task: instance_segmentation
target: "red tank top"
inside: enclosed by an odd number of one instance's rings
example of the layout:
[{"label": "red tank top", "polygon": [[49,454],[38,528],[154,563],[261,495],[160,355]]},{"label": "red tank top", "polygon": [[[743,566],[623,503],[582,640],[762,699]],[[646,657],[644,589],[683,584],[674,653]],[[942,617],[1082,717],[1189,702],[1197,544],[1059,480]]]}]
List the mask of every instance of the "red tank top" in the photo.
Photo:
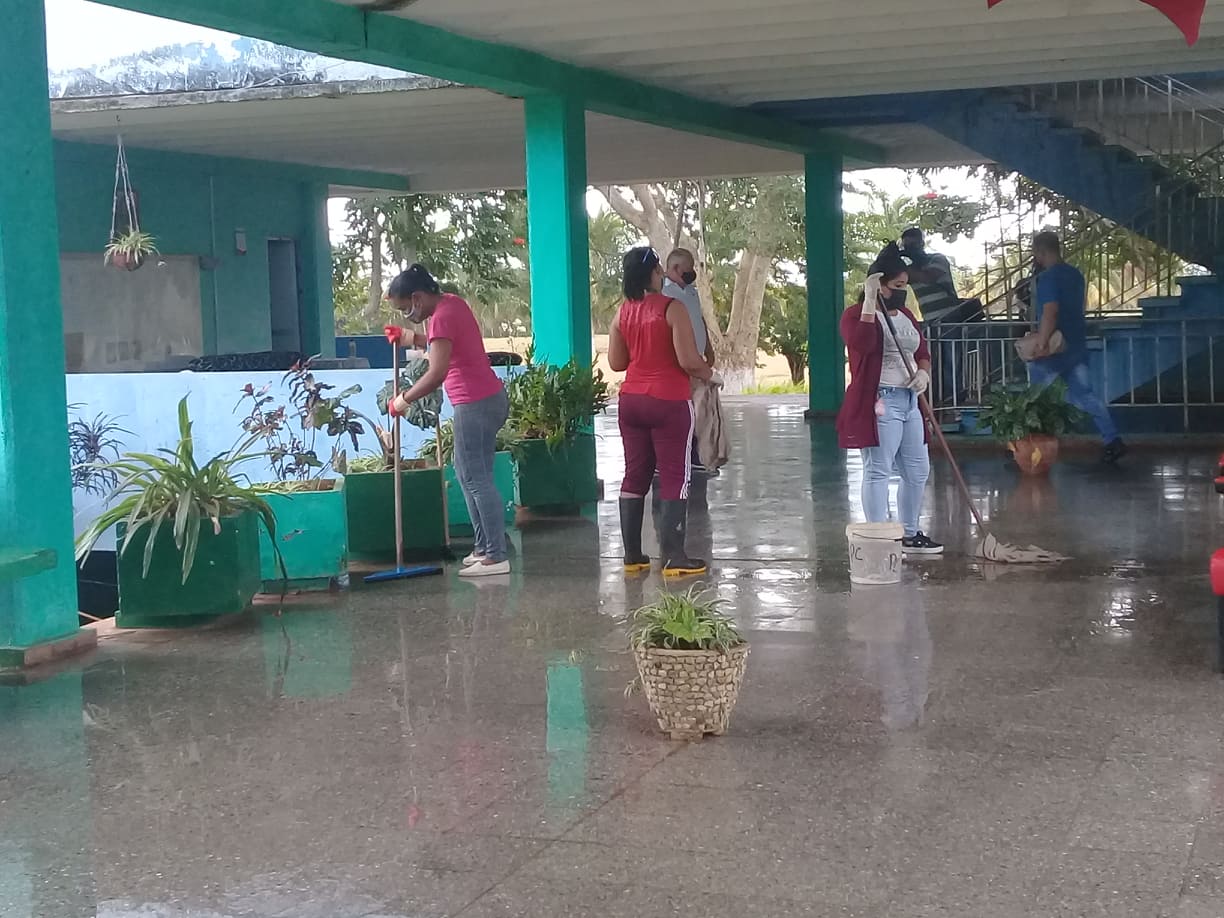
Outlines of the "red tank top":
[{"label": "red tank top", "polygon": [[625,380],[620,391],[625,394],[644,395],[667,401],[689,401],[692,396],[690,378],[680,366],[673,343],[672,329],[665,315],[672,299],[659,293],[649,293],[643,300],[628,300],[622,305],[619,316],[619,329],[628,347],[630,358]]}]

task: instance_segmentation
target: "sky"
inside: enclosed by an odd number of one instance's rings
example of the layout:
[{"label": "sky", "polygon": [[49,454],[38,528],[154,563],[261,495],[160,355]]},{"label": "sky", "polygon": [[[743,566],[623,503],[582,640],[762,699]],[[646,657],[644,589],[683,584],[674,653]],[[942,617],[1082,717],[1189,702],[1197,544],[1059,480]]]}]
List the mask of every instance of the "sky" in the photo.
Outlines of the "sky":
[{"label": "sky", "polygon": [[[170,44],[200,41],[215,43],[222,50],[237,36],[217,31],[78,0],[45,0],[48,31],[48,63],[52,70],[93,67],[125,55]],[[988,220],[982,225],[975,240],[963,239],[954,243],[936,239],[931,246],[962,266],[976,266],[983,262],[983,238],[997,238],[999,231],[998,221]],[[925,193],[928,189],[918,176],[898,169],[878,169],[851,174],[851,181],[869,179],[893,195]],[[936,191],[971,197],[983,195],[982,185],[955,170],[943,170],[932,179]],[[332,201],[329,209],[333,239],[344,236],[343,201]],[[843,203],[848,211],[862,210],[865,202],[856,196],[848,195]],[[599,206],[600,195],[588,194],[588,209],[594,212]]]}]

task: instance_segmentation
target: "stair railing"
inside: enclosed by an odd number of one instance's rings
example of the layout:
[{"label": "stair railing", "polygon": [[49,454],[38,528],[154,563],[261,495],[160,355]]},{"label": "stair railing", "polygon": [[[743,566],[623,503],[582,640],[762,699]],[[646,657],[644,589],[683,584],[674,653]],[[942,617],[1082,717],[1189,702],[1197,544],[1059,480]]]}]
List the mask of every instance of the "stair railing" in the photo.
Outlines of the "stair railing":
[{"label": "stair railing", "polygon": [[[1175,203],[1186,204],[1188,195],[1193,206],[1201,201],[1197,180],[1183,174],[1167,184],[1157,186],[1157,199],[1139,209],[1124,225],[1099,215],[1078,231],[1072,240],[1064,240],[1064,257],[1069,261],[1090,267],[1084,273],[1095,278],[1097,290],[1104,290],[1093,312],[1105,311],[1112,306],[1125,310],[1127,302],[1148,295],[1172,295],[1177,276],[1185,270],[1185,262],[1167,247],[1172,243]],[[1024,318],[1013,309],[1013,298],[1032,274],[1032,260],[1027,251],[1031,239],[1022,238],[985,243],[986,266],[1000,256],[1004,263],[1003,269],[985,272],[983,285],[971,291],[965,298],[982,300],[982,309],[971,318]],[[1135,233],[1127,227],[1138,224],[1147,217],[1162,228],[1161,239],[1149,240],[1159,248],[1151,266],[1130,265],[1130,283],[1119,277],[1116,292],[1105,254],[1108,245]],[[1191,163],[1205,163],[1210,159],[1224,158],[1224,140],[1199,154]],[[1017,227],[1024,226],[1025,215],[1017,215]],[[1008,261],[1011,252],[1019,253],[1014,264]],[[1211,199],[1209,206],[1217,209],[1220,203]],[[1206,240],[1214,246],[1217,239]]]}]

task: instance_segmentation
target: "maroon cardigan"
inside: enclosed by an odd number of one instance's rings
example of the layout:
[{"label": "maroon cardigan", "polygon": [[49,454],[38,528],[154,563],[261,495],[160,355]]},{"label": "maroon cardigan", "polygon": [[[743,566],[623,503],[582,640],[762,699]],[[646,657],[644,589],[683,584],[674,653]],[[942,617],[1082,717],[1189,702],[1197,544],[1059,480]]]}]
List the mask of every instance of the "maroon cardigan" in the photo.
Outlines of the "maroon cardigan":
[{"label": "maroon cardigan", "polygon": [[[879,445],[875,408],[882,371],[883,353],[883,335],[887,333],[883,318],[878,316],[875,323],[861,322],[862,303],[846,308],[840,322],[840,332],[848,350],[851,380],[836,422],[840,448],[857,449]],[[920,330],[920,343],[915,356],[916,361],[931,361],[930,351],[919,322],[908,309],[903,308],[893,321],[909,320]],[[924,424],[924,439],[928,433]]]}]

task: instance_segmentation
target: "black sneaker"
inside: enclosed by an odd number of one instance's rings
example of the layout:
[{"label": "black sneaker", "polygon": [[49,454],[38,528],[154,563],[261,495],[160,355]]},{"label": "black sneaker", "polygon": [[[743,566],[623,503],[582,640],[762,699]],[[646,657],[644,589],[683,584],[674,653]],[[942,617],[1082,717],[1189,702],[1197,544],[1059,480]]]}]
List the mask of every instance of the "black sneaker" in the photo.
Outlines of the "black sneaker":
[{"label": "black sneaker", "polygon": [[1105,446],[1102,455],[1102,461],[1107,464],[1114,464],[1124,457],[1128,451],[1128,447],[1120,438],[1116,438]]},{"label": "black sneaker", "polygon": [[944,546],[931,539],[920,531],[911,537],[907,537],[902,540],[903,553],[909,555],[932,555],[943,554]]}]

